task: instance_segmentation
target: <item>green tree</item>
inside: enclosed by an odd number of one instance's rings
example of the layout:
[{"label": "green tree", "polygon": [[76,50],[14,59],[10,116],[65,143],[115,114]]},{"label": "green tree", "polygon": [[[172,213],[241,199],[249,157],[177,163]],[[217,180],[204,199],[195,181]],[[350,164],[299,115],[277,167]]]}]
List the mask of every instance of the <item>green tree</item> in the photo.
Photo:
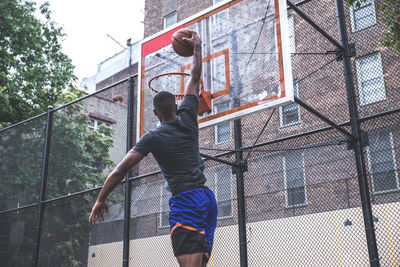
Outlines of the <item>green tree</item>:
[{"label": "green tree", "polygon": [[383,41],[384,46],[392,46],[399,55],[400,53],[400,4],[399,0],[384,0],[379,8],[383,13],[382,23],[384,24],[388,31],[385,34],[385,38]]},{"label": "green tree", "polygon": [[[61,43],[64,37],[62,29],[51,18],[51,13],[47,2],[38,8],[33,0],[0,0],[0,128],[45,112],[49,105],[56,106],[68,103],[82,96],[83,92],[77,90],[75,86],[76,78],[73,73],[74,68],[70,60],[61,50]],[[113,144],[111,128],[102,125],[95,131],[88,130],[89,118],[83,109],[84,101],[80,101],[53,113],[53,121],[46,198],[50,199],[86,189],[103,183],[110,168],[114,163],[110,160],[109,149]],[[42,116],[31,121],[0,132],[0,180],[2,184],[0,191],[0,210],[37,202],[39,197],[39,190],[43,152],[46,116]],[[61,201],[57,201],[46,204],[40,251],[40,262],[53,266],[80,266],[87,258],[88,237],[89,229],[88,217],[95,195],[85,194]],[[5,246],[0,244],[0,262],[7,266],[29,266],[32,259],[33,239],[36,221],[36,209],[26,209],[16,214],[10,213],[0,216],[0,234],[10,235],[10,242]],[[11,242],[11,235],[17,236],[21,240]]]},{"label": "green tree", "polygon": [[[51,134],[50,153],[47,186],[47,199],[58,197],[90,188],[102,184],[114,163],[110,158],[109,151],[113,144],[112,134],[114,130],[102,124],[95,132],[88,129],[89,117],[84,111],[84,101],[79,101],[53,113],[53,122]],[[15,127],[0,133],[0,178],[2,185],[0,192],[0,210],[7,208],[7,204],[11,203],[14,208],[17,201],[23,205],[37,201],[39,196],[39,187],[41,175],[41,163],[42,159],[45,122],[45,116],[26,124]],[[44,220],[40,253],[41,259],[55,266],[80,266],[87,255],[89,226],[88,216],[96,194],[86,194],[63,201],[59,201],[46,205]],[[7,247],[9,251],[0,255],[0,261],[11,266],[24,266],[29,265],[32,255],[33,242],[32,238],[36,214],[22,214],[4,221],[0,218],[2,224],[14,229],[23,222],[25,226],[25,241],[17,247]],[[59,100],[64,103],[77,98],[83,94],[78,91],[72,92],[63,95]]]},{"label": "green tree", "polygon": [[[387,30],[382,41],[382,45],[389,47],[393,47],[396,52],[400,55],[400,0],[382,0],[378,7],[378,8],[383,14],[381,23],[385,26]],[[358,7],[367,0],[346,0],[350,6],[354,5]]]},{"label": "green tree", "polygon": [[0,0],[0,128],[45,112],[49,105],[55,105],[66,91],[73,89],[76,79],[73,73],[74,67],[68,57],[62,51],[61,43],[65,35],[60,27],[52,20],[48,1],[39,7],[40,17],[34,16],[37,11],[36,3],[30,0]]}]

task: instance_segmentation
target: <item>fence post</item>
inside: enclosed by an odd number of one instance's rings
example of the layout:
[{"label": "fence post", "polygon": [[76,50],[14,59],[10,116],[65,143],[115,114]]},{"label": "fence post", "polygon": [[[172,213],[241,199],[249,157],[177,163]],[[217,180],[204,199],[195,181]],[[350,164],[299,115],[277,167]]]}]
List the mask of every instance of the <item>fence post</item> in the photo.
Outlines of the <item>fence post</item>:
[{"label": "fence post", "polygon": [[343,59],[344,72],[347,95],[352,133],[355,138],[355,141],[352,148],[355,154],[355,161],[357,170],[362,208],[369,256],[370,265],[373,267],[378,267],[380,266],[374,225],[370,197],[368,187],[368,182],[365,165],[364,156],[364,152],[362,146],[362,134],[359,119],[358,109],[356,101],[354,83],[351,62],[351,55],[350,46],[348,42],[347,29],[345,20],[344,5],[343,0],[335,0],[339,35],[341,43],[345,50],[344,52]]},{"label": "fence post", "polygon": [[[123,267],[129,267],[129,257],[130,227],[131,205],[131,187],[129,181],[129,171],[125,179],[125,199],[124,218],[124,222],[123,245]],[[127,120],[127,132],[126,153],[132,148],[133,142],[132,137],[133,139],[133,125],[132,121],[134,97],[134,80],[131,76],[128,81],[128,97]]]},{"label": "fence post", "polygon": [[[246,208],[245,204],[244,181],[244,169],[242,168],[235,167],[233,171],[236,175],[237,197],[238,219],[239,242],[240,254],[240,267],[247,267],[248,265],[247,245],[246,226]],[[233,64],[232,70],[234,79],[231,87],[232,93],[232,97],[233,107],[240,107],[240,94],[243,89],[242,77],[239,73],[239,68],[238,64]],[[234,134],[235,150],[238,150],[235,154],[235,160],[236,166],[243,165],[243,152],[241,151],[242,145],[242,134],[241,119],[236,119],[238,120],[234,120]],[[238,62],[236,52],[238,52],[237,43],[237,34],[234,30],[230,35],[232,47],[233,62]]]},{"label": "fence post", "polygon": [[[240,257],[240,267],[247,267],[248,265],[247,245],[246,228],[246,214],[245,203],[244,180],[244,172],[243,168],[235,168],[237,191],[237,195],[238,221],[239,235]],[[235,149],[237,151],[235,154],[235,160],[237,164],[241,164],[243,160],[243,153],[240,149],[242,148],[242,137],[241,120],[239,119],[234,121],[234,127]]]},{"label": "fence post", "polygon": [[52,127],[53,107],[49,106],[47,110],[47,117],[46,124],[45,139],[42,165],[41,180],[39,197],[37,218],[36,231],[34,239],[34,249],[32,263],[32,267],[37,267],[39,261],[40,241],[42,226],[43,211],[45,203],[44,203],[46,196],[46,190],[48,170],[49,157],[50,151],[51,133]]}]

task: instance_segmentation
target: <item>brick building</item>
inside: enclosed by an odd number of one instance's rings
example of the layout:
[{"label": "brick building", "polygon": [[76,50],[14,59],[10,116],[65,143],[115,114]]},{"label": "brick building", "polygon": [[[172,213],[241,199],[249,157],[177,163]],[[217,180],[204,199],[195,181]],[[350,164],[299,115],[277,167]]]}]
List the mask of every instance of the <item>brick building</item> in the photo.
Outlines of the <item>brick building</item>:
[{"label": "brick building", "polygon": [[[93,76],[82,81],[80,87],[88,93],[92,93],[96,91],[103,90],[102,92],[96,94],[91,97],[86,99],[84,103],[84,109],[90,119],[89,129],[96,130],[99,125],[105,125],[111,128],[113,131],[112,137],[113,141],[113,145],[109,151],[111,159],[116,165],[122,160],[126,153],[127,113],[128,89],[128,83],[127,79],[137,73],[138,47],[138,41],[130,45],[120,52],[98,64],[98,72]],[[134,98],[136,98],[136,90],[134,90]],[[136,112],[131,116],[136,117]],[[134,84],[137,80],[134,77]],[[116,101],[115,97],[119,98]]]},{"label": "brick building", "polygon": [[[308,266],[322,266],[325,260],[336,263],[332,265],[364,266],[368,260],[356,169],[353,151],[347,149],[345,139],[337,132],[327,128],[326,124],[311,113],[294,103],[277,109],[261,139],[263,146],[250,155],[245,180],[249,259],[250,266],[265,266],[266,257],[275,266],[300,266],[308,258]],[[398,101],[400,58],[392,49],[381,45],[385,29],[381,23],[382,15],[377,8],[380,2],[368,0],[359,7],[346,8],[346,22],[350,42],[355,44],[356,56],[352,58],[352,63],[358,108],[361,117],[365,118],[400,108]],[[335,59],[334,47],[295,12],[288,10],[288,16],[295,95],[336,123],[345,125],[349,119],[349,113],[342,61]],[[369,145],[366,150],[366,160],[371,195],[374,202],[374,218],[379,249],[382,253],[381,263],[399,261],[399,255],[391,255],[389,247],[397,252],[400,247],[400,223],[394,222],[390,225],[391,233],[387,221],[400,211],[400,187],[398,177],[400,131],[396,127],[399,118],[395,117],[376,123],[366,123],[363,129],[369,133]],[[141,163],[137,172],[144,177],[133,182],[132,196],[131,245],[133,252],[131,266],[157,266],[163,262],[174,262],[169,246],[168,225],[168,194],[164,189],[161,175],[144,176],[145,174],[158,171],[158,167],[150,155]],[[236,266],[238,256],[236,180],[231,167],[207,161],[205,173],[210,187],[214,189],[219,205],[219,219],[213,260],[217,266],[223,266],[228,258],[233,262],[228,266]],[[173,25],[220,1],[169,0],[165,1],[145,0],[144,34],[145,38]],[[304,0],[295,2],[310,18],[337,40],[339,40],[334,0]],[[221,150],[234,150],[234,122],[227,122],[200,130],[200,147]],[[271,110],[241,119],[243,146],[248,148],[255,141]],[[98,229],[104,229],[104,238],[89,248],[89,255],[98,250],[120,250],[122,246],[122,236],[106,235],[107,223]],[[110,264],[121,262],[122,255],[114,258],[102,259]],[[120,217],[114,216],[108,224],[121,224]],[[147,250],[157,245],[160,251],[150,254]],[[259,1],[253,0],[251,7],[256,8]],[[110,83],[109,79],[101,83],[101,87]],[[234,160],[233,156],[226,156],[226,160]],[[299,251],[295,256],[290,252],[294,250]],[[89,264],[94,264],[93,259],[89,257]],[[324,244],[315,248],[314,243]],[[360,246],[355,250],[354,243]],[[324,255],[317,258],[311,255]],[[292,149],[300,147],[308,149]]]}]

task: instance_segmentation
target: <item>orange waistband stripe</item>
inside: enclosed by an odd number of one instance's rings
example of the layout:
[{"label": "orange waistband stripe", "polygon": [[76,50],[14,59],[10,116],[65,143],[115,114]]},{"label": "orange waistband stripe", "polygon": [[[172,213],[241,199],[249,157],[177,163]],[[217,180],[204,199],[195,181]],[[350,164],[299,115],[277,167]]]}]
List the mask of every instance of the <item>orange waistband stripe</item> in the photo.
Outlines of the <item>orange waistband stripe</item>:
[{"label": "orange waistband stripe", "polygon": [[198,232],[199,233],[204,235],[206,233],[203,231],[201,231],[197,229],[190,226],[185,225],[179,223],[175,224],[175,225],[170,232],[170,235],[172,235],[174,231],[177,227],[181,227],[189,230]]}]

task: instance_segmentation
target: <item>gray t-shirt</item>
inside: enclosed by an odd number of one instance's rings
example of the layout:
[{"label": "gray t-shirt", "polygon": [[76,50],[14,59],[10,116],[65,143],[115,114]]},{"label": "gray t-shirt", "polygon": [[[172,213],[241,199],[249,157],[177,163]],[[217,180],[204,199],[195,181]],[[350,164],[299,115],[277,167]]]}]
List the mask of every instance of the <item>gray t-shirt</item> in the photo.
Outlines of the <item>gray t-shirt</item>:
[{"label": "gray t-shirt", "polygon": [[189,190],[203,186],[206,180],[203,173],[204,169],[204,164],[199,152],[197,115],[198,107],[198,98],[193,95],[187,95],[180,105],[177,111],[177,120],[169,122],[164,122],[154,130],[147,133],[137,142],[133,149],[145,156],[151,152],[155,158],[164,176],[173,195]]}]

